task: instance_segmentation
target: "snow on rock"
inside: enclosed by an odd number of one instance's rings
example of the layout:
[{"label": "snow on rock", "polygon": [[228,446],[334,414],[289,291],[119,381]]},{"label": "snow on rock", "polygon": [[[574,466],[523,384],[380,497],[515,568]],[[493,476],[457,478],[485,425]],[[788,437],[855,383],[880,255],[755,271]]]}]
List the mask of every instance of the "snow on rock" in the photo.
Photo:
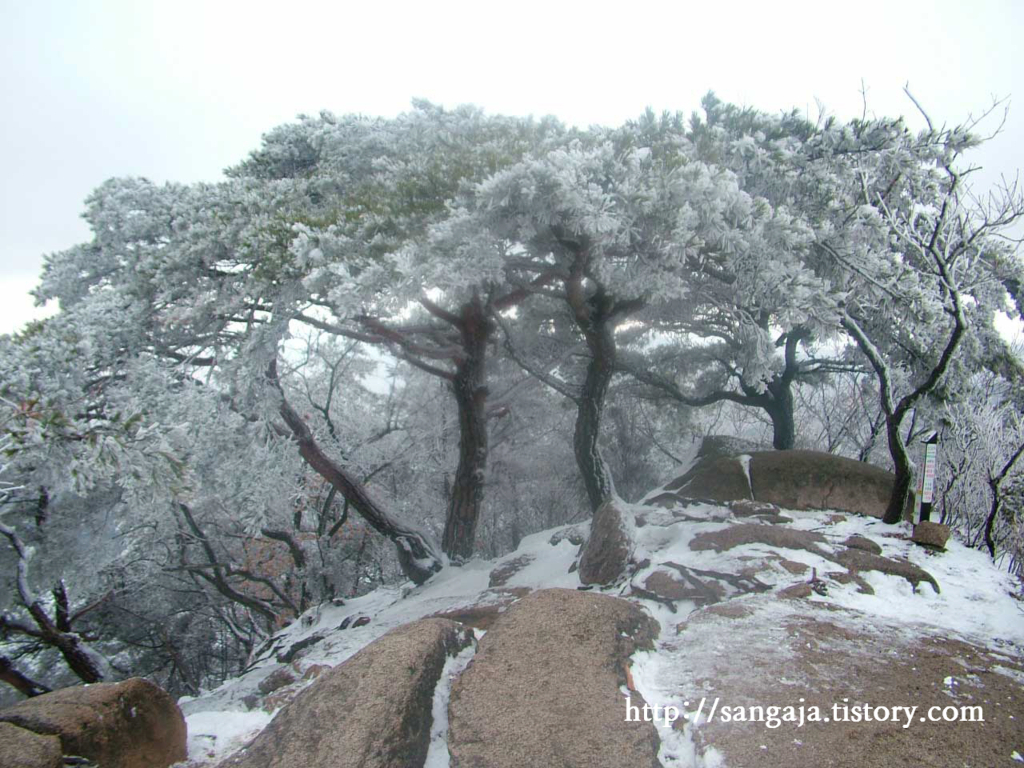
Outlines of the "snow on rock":
[{"label": "snow on rock", "polygon": [[[937,595],[930,586],[911,584],[907,579],[873,571],[861,571],[856,575],[869,585],[874,594],[865,594],[854,581],[828,580],[826,595],[814,594],[811,601],[825,602],[906,623],[918,623],[943,628],[973,642],[987,643],[995,639],[1024,646],[1024,606],[1012,598],[1017,588],[1011,575],[994,567],[985,553],[952,541],[946,552],[937,553],[911,543],[909,524],[887,525],[874,518],[850,516],[829,525],[824,512],[785,510],[792,523],[780,525],[763,524],[767,532],[791,530],[812,533],[823,540],[811,549],[773,547],[756,541],[719,552],[712,549],[694,551],[690,546],[699,535],[750,523],[749,519],[729,519],[724,509],[705,504],[685,507],[685,519],[672,511],[634,504],[632,510],[645,524],[638,528],[637,559],[646,558],[652,564],[634,574],[633,584],[659,568],[659,563],[674,562],[694,568],[732,572],[758,570],[757,578],[777,587],[810,579],[796,575],[786,567],[798,562],[820,578],[844,570],[832,557],[846,549],[844,542],[854,535],[878,543],[884,557],[912,564],[932,575],[942,590]],[[696,517],[708,522],[693,522]]]},{"label": "snow on rock", "polygon": [[[237,750],[271,720],[272,715],[260,710],[249,711],[247,702],[259,697],[258,685],[282,667],[275,655],[319,634],[323,637],[292,662],[301,673],[317,665],[337,666],[390,630],[421,618],[470,606],[491,605],[507,602],[509,589],[520,588],[534,589],[553,586],[576,588],[579,584],[579,578],[569,570],[575,559],[578,547],[564,537],[552,545],[549,540],[580,526],[565,526],[524,537],[514,556],[532,555],[533,559],[525,568],[512,575],[503,587],[493,590],[488,587],[489,575],[496,565],[494,561],[474,560],[461,567],[447,567],[422,586],[403,585],[383,587],[339,606],[326,604],[314,609],[274,636],[271,643],[244,674],[196,697],[183,697],[178,703],[188,722],[190,735],[199,732],[203,738],[189,739],[189,758],[194,766],[210,765]],[[369,623],[354,628],[353,617],[369,617]],[[349,618],[345,629],[337,629]],[[300,682],[307,686],[311,679]]]},{"label": "snow on rock", "polygon": [[752,457],[750,454],[743,454],[736,456],[736,460],[740,463],[746,478],[748,486],[751,490],[750,494],[750,498],[753,499],[753,484],[751,476],[751,469],[750,469]]},{"label": "snow on rock", "polygon": [[450,758],[448,747],[449,718],[448,711],[452,683],[469,664],[477,650],[477,643],[484,633],[477,630],[475,641],[455,656],[449,658],[444,667],[434,693],[432,704],[432,724],[429,749],[423,768],[449,768]]},{"label": "snow on rock", "polygon": [[340,768],[385,768],[401,765],[422,765],[430,745],[432,711],[430,705],[448,658],[473,643],[473,636],[465,627],[445,619],[425,618],[398,627],[359,651],[346,662],[323,674],[314,685],[293,699],[243,751],[222,763],[221,767],[270,768],[274,766],[336,766]]},{"label": "snow on rock", "polygon": [[[757,518],[733,513],[727,505],[669,498],[656,506],[622,504],[635,546],[627,579],[604,591],[636,601],[661,624],[655,650],[635,655],[632,673],[637,691],[653,705],[673,706],[695,718],[703,689],[693,681],[712,686],[704,673],[721,664],[721,638],[728,636],[732,666],[752,684],[758,680],[773,691],[797,690],[807,680],[795,667],[789,633],[826,615],[833,626],[848,628],[852,639],[845,643],[821,640],[839,654],[851,653],[869,640],[907,649],[917,648],[923,637],[941,637],[991,651],[997,678],[1021,686],[1020,656],[1024,645],[1024,605],[1013,595],[1019,588],[1010,575],[994,567],[984,553],[951,541],[946,552],[929,551],[910,542],[910,525],[886,525],[874,518],[782,509],[786,517]],[[248,712],[244,700],[255,695],[260,682],[281,667],[276,656],[319,634],[320,639],[297,654],[292,666],[298,674],[314,665],[337,666],[384,633],[421,617],[490,605],[498,615],[525,591],[552,587],[581,588],[578,574],[570,571],[587,528],[576,524],[524,538],[517,550],[496,561],[474,560],[459,568],[449,567],[421,586],[384,587],[340,606],[324,605],[279,633],[246,673],[213,691],[179,703],[188,717],[190,759],[200,767],[231,752],[272,716],[259,710]],[[688,722],[659,727],[662,765],[716,768],[725,764],[723,754],[704,739],[703,724]],[[447,765],[445,704],[451,681],[471,659],[470,650],[449,662],[434,697],[435,720],[428,766]],[[940,592],[895,574],[844,566],[843,552],[866,552],[873,542],[887,561],[911,564],[933,576]],[[701,534],[711,534],[742,525],[777,531],[719,551],[691,547]],[[707,589],[684,592],[685,600],[653,596],[647,587],[655,574],[656,581],[698,579]],[[506,565],[504,585],[489,587],[490,573]],[[802,599],[778,599],[782,591],[799,585]],[[354,617],[366,617],[370,622],[354,628]],[[960,679],[962,667],[944,673]],[[786,545],[805,540],[814,546]]]},{"label": "snow on rock", "polygon": [[[730,763],[718,738],[741,763],[775,765],[785,750],[762,725],[741,737],[737,725],[707,725],[712,702],[776,704],[792,703],[816,690],[823,704],[838,691],[874,681],[880,667],[891,672],[903,663],[902,679],[914,681],[916,667],[951,665],[959,675],[967,657],[1013,681],[1019,698],[1021,650],[1024,646],[1024,610],[1014,595],[1019,589],[1010,575],[995,568],[984,553],[951,541],[948,551],[939,554],[911,543],[909,525],[889,526],[873,518],[784,510],[791,522],[778,525],[730,517],[712,505],[688,504],[632,507],[638,521],[638,555],[648,563],[633,574],[632,592],[658,620],[662,629],[654,651],[635,655],[632,673],[638,692],[662,713],[660,761],[667,767],[713,768]],[[692,600],[665,600],[666,590],[649,600],[650,578],[676,572],[680,566],[708,581],[706,591],[691,590]],[[713,574],[729,577],[724,586],[740,577],[752,578],[780,593],[794,585],[806,585],[805,600],[778,599],[774,595],[747,594],[722,602],[736,592],[717,588]],[[837,731],[787,743],[796,764],[816,764],[814,749],[825,749]],[[890,573],[842,567],[861,560],[842,556],[851,550],[903,566]],[[898,575],[912,565],[933,576],[941,592]],[[1013,731],[1014,724],[992,711],[996,724],[987,738]],[[922,679],[933,695],[939,688],[931,671]],[[907,705],[923,695],[910,685],[906,693]],[[709,547],[708,540],[730,540],[739,545]],[[766,749],[771,742],[772,760],[747,750]],[[988,681],[989,695],[1009,681]],[[674,724],[666,722],[665,710],[680,713]],[[870,555],[864,550],[874,544],[880,555]],[[1006,659],[1005,669],[992,661]],[[808,637],[807,648],[796,639]]]}]

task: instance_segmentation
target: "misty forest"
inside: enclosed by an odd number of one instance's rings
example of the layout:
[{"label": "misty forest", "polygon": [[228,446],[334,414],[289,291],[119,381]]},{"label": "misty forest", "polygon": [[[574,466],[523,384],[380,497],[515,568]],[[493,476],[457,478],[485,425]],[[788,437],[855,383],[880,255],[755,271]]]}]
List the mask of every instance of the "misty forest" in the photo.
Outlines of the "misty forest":
[{"label": "misty forest", "polygon": [[685,463],[708,434],[740,437],[770,449],[812,449],[871,463],[896,475],[884,523],[899,524],[918,484],[922,440],[937,432],[940,445],[933,518],[1010,574],[1024,573],[1024,354],[1009,331],[1023,310],[1024,266],[1017,249],[1024,195],[1011,177],[992,191],[975,187],[971,151],[997,131],[1003,107],[953,126],[907,100],[921,131],[898,119],[758,112],[708,95],[694,114],[648,112],[618,127],[571,128],[552,118],[514,118],[420,102],[395,119],[323,113],[272,129],[254,151],[213,183],[156,185],[144,178],[110,178],[84,202],[92,240],[47,256],[36,298],[60,306],[57,314],[0,339],[0,699],[9,702],[72,684],[146,676],[176,695],[196,695],[245,669],[267,638],[314,606],[357,598],[384,584],[425,583],[446,569],[513,551],[528,534],[588,518],[610,497],[634,503]]}]

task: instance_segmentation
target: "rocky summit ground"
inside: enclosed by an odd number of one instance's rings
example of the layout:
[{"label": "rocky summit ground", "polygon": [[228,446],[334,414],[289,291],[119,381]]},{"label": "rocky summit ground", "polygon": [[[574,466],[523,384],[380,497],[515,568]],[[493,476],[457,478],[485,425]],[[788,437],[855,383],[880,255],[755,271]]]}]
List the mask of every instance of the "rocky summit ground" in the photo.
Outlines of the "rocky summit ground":
[{"label": "rocky summit ground", "polygon": [[[214,766],[238,752],[273,722],[253,746],[266,766],[295,765],[285,753],[291,728],[310,728],[301,713],[320,712],[312,731],[344,730],[367,751],[366,765],[388,765],[385,751],[407,736],[415,741],[414,766],[503,766],[921,766],[986,768],[1024,763],[1024,609],[1016,582],[980,553],[952,541],[944,552],[911,543],[909,527],[836,510],[792,510],[753,500],[728,503],[691,500],[663,487],[635,506],[619,502],[594,518],[603,538],[620,534],[617,545],[589,545],[590,523],[534,534],[507,557],[447,569],[424,585],[384,588],[340,606],[322,606],[274,637],[248,672],[209,693],[180,702],[189,727],[189,767]],[[407,681],[415,713],[380,714],[379,700],[398,701],[396,676]],[[473,632],[473,641],[425,640],[423,669],[407,659],[414,638]],[[439,615],[446,623],[410,630],[413,621]],[[345,715],[362,700],[374,717]],[[416,724],[391,736],[377,733],[404,721]],[[423,685],[433,689],[428,716]],[[358,667],[361,682],[348,679]]]}]

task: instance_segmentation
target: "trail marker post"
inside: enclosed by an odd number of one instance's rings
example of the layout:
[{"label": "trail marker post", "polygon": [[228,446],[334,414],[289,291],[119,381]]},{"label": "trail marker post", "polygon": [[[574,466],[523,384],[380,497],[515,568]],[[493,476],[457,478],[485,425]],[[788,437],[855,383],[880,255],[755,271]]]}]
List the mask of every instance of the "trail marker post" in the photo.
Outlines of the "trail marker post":
[{"label": "trail marker post", "polygon": [[937,464],[938,432],[934,430],[924,441],[925,448],[923,469],[920,476],[918,499],[919,499],[919,521],[929,521],[933,503]]}]

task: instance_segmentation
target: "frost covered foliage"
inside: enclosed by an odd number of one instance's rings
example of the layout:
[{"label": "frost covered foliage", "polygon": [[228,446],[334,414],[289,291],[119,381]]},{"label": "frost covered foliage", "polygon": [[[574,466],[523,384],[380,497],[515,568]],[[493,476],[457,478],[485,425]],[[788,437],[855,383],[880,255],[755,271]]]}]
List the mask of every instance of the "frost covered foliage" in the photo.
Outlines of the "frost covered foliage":
[{"label": "frost covered foliage", "polygon": [[[214,383],[184,376],[147,353],[120,361],[97,354],[64,322],[78,315],[74,310],[15,338],[5,338],[4,373],[4,498],[0,510],[9,540],[0,540],[0,581],[10,585],[0,621],[1,655],[11,660],[28,677],[50,687],[71,683],[79,672],[62,663],[60,643],[67,638],[81,640],[103,660],[95,680],[147,673],[175,692],[195,691],[238,671],[264,636],[316,602],[362,592],[393,576],[394,559],[375,537],[317,482],[305,477],[298,454],[262,422],[242,416]],[[59,626],[56,584],[67,601],[67,627]]]},{"label": "frost covered foliage", "polygon": [[107,354],[107,333],[115,333],[119,322],[131,323],[131,317],[113,315],[106,306],[92,307],[63,315],[31,328],[18,337],[0,337],[0,392],[8,470],[27,482],[45,485],[67,481],[75,491],[85,493],[98,483],[111,479],[127,491],[147,494],[154,486],[173,485],[182,470],[173,453],[171,429],[175,425],[157,424],[144,418],[142,402],[126,381],[139,373],[139,380],[149,375],[153,360],[144,356],[117,359]]},{"label": "frost covered foliage", "polygon": [[[818,121],[739,109],[709,97],[694,118],[650,113],[616,128],[569,129],[556,121],[511,118],[421,103],[394,119],[319,114],[275,129],[218,184],[157,184],[133,177],[106,181],[85,202],[92,240],[47,257],[38,298],[59,300],[60,314],[0,343],[0,441],[6,462],[4,524],[12,531],[0,572],[31,576],[4,604],[5,636],[28,673],[58,655],[84,675],[148,673],[178,691],[194,691],[242,667],[269,632],[320,602],[343,600],[403,576],[418,584],[475,556],[502,554],[534,531],[585,517],[611,495],[636,498],[689,459],[696,437],[715,431],[749,435],[780,448],[806,447],[889,463],[906,491],[912,476],[906,435],[924,428],[930,408],[947,406],[971,459],[960,502],[952,488],[947,512],[968,539],[998,555],[1016,545],[1015,468],[999,474],[1012,446],[987,438],[988,459],[969,453],[969,431],[1005,436],[1015,429],[1009,415],[988,426],[973,421],[970,375],[982,370],[1018,389],[1022,367],[992,325],[999,311],[1018,317],[1021,259],[1000,235],[1024,210],[1019,193],[1011,189],[980,207],[965,183],[973,127],[909,132],[900,120]],[[997,483],[995,515],[980,511],[981,491]],[[56,628],[40,647],[30,629],[47,621]],[[89,672],[74,649],[106,658]]]},{"label": "frost covered foliage", "polygon": [[979,375],[971,379],[965,400],[946,405],[940,437],[940,466],[937,483],[941,521],[953,527],[969,546],[986,549],[1006,567],[1019,575],[1024,575],[1024,463],[1020,460],[1024,452],[1024,420],[1006,388],[996,377]]}]

